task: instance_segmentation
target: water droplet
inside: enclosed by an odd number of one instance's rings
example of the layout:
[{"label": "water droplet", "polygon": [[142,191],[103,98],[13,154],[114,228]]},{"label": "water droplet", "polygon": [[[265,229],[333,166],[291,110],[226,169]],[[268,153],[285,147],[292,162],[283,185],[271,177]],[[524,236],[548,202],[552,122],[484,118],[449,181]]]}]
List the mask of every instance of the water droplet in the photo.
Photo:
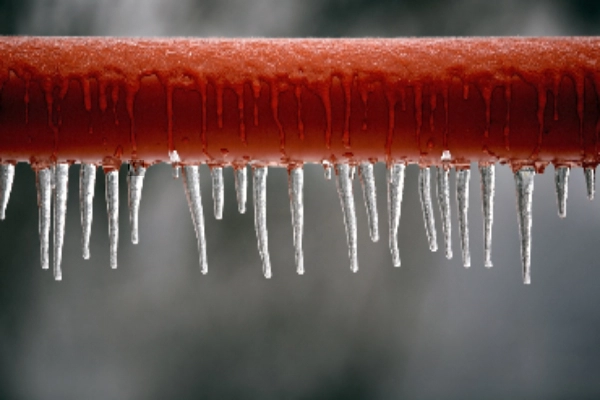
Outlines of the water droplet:
[{"label": "water droplet", "polygon": [[456,171],[456,195],[458,210],[459,233],[461,241],[461,247],[463,263],[464,267],[471,267],[469,240],[468,212],[469,208],[469,192],[470,170],[466,169]]},{"label": "water droplet", "polygon": [[293,232],[293,240],[295,251],[295,256],[297,271],[300,275],[304,274],[304,268],[302,242],[303,237],[304,221],[303,187],[304,181],[304,176],[302,167],[297,166],[289,170],[288,185],[289,183],[289,192]]},{"label": "water droplet", "polygon": [[38,204],[39,223],[38,227],[40,239],[40,258],[42,269],[49,269],[49,241],[51,225],[52,179],[52,170],[49,168],[40,169],[36,174],[36,180]]},{"label": "water droplet", "polygon": [[238,209],[239,213],[243,214],[246,212],[247,192],[247,168],[245,166],[235,169],[235,184],[236,196],[238,204]]},{"label": "water droplet", "polygon": [[82,163],[80,170],[79,185],[80,209],[82,232],[82,253],[84,259],[90,259],[90,241],[93,217],[93,200],[95,191],[96,171],[96,166],[92,164],[88,164]]},{"label": "water droplet", "polygon": [[366,207],[369,224],[369,229],[370,237],[373,242],[379,241],[377,205],[376,196],[376,187],[372,163],[361,163],[359,167],[359,174],[365,206]]},{"label": "water droplet", "polygon": [[556,167],[555,170],[555,183],[557,196],[558,208],[558,214],[561,219],[566,217],[567,202],[568,194],[568,184],[570,172],[570,168],[566,167]]},{"label": "water droplet", "polygon": [[593,200],[595,195],[595,167],[585,167],[584,170],[585,177],[586,183],[587,195],[589,200]]},{"label": "water droplet", "polygon": [[389,236],[389,244],[394,267],[399,267],[401,262],[398,244],[398,231],[401,214],[401,208],[403,197],[405,170],[405,165],[403,164],[396,163],[389,166],[387,175],[388,197]]},{"label": "water droplet", "polygon": [[129,167],[127,179],[128,187],[128,200],[129,214],[131,229],[131,239],[133,244],[138,244],[139,240],[139,212],[142,195],[143,184],[146,171],[145,167],[141,165],[130,164]]},{"label": "water droplet", "polygon": [[183,169],[183,174],[184,188],[196,235],[199,255],[199,261],[201,272],[206,275],[207,271],[206,246],[204,218],[201,195],[199,166],[185,166]]},{"label": "water droplet", "polygon": [[524,284],[531,284],[531,275],[530,271],[531,265],[531,238],[532,216],[532,200],[534,185],[535,169],[531,167],[524,167],[515,173],[515,179],[517,198],[517,206],[518,218],[521,241],[521,254],[523,270],[523,278]]},{"label": "water droplet", "polygon": [[444,236],[445,246],[445,255],[447,259],[451,259],[453,255],[451,243],[451,221],[450,198],[449,169],[443,168],[437,168],[437,183],[436,188],[438,203],[442,220],[442,228]]},{"label": "water droplet", "polygon": [[224,190],[223,171],[223,167],[211,167],[212,187],[212,194],[214,206],[214,215],[217,220],[221,220],[223,216],[224,200]]},{"label": "water droplet", "polygon": [[12,164],[0,164],[0,220],[4,220],[7,206],[9,201],[13,184],[15,172],[15,166]]},{"label": "water droplet", "polygon": [[258,167],[254,169],[253,178],[254,211],[255,227],[259,253],[263,262],[263,271],[265,278],[270,279],[272,276],[268,245],[268,235],[266,222],[267,204],[266,192],[268,169],[267,167]]},{"label": "water droplet", "polygon": [[58,281],[62,280],[62,272],[61,268],[62,260],[62,252],[64,241],[65,225],[67,206],[68,184],[68,175],[69,165],[66,163],[60,163],[55,165],[54,170],[54,181],[55,185],[54,194],[54,259],[53,267],[54,271],[54,278]]},{"label": "water droplet", "polygon": [[424,224],[430,250],[433,252],[437,251],[437,237],[434,217],[431,196],[430,167],[420,169],[418,182],[419,188],[420,199],[424,221]]},{"label": "water droplet", "polygon": [[490,165],[480,166],[480,167],[482,202],[483,215],[484,219],[484,249],[485,267],[489,268],[493,266],[491,259],[492,235],[494,202],[495,192],[495,165]]},{"label": "water droplet", "polygon": [[357,231],[355,209],[352,185],[352,181],[350,178],[350,168],[348,164],[336,164],[337,184],[337,188],[342,208],[346,230],[347,241],[349,250],[350,266],[352,272],[358,272],[357,246]]}]

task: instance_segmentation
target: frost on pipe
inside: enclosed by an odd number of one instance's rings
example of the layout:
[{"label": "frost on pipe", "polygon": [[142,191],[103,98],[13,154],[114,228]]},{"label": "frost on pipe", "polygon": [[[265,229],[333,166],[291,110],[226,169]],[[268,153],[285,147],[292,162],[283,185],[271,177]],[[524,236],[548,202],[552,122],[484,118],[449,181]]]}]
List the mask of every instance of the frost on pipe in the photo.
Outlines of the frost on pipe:
[{"label": "frost on pipe", "polygon": [[[212,168],[214,215],[221,219],[223,199],[222,167],[235,168],[239,212],[246,211],[246,167],[252,166],[258,187],[254,189],[256,229],[265,275],[271,275],[267,243],[266,180],[268,167],[286,167],[290,172],[290,190],[297,269],[302,274],[302,201],[301,166],[306,163],[322,163],[327,179],[335,168],[345,222],[352,270],[358,269],[353,193],[350,184],[357,167],[362,184],[372,240],[379,236],[372,164],[383,161],[388,167],[389,240],[393,266],[401,264],[397,239],[405,166],[416,162],[421,168],[420,190],[427,223],[433,221],[430,167],[435,168],[446,256],[451,257],[448,169],[468,170],[472,162],[478,164],[482,178],[486,266],[492,266],[491,253],[495,163],[508,164],[516,174],[525,281],[529,282],[533,177],[551,163],[558,169],[557,184],[560,216],[566,215],[567,176],[570,167],[584,167],[589,196],[593,198],[600,126],[600,38],[395,39],[253,39],[243,40],[72,38],[0,38],[0,217],[10,211],[9,200],[16,162],[29,162],[37,174],[42,267],[48,268],[50,213],[54,206],[54,266],[57,279],[61,277],[60,261],[66,198],[66,172],[69,164],[82,163],[81,195],[84,258],[88,256],[94,181],[87,177],[95,165],[106,170],[108,211],[111,216],[111,266],[117,266],[116,251],[116,172],[122,163],[131,163],[128,185],[132,242],[138,241],[138,219],[145,168],[159,162],[172,163],[175,177],[184,167],[184,183],[198,240],[201,268],[206,273],[204,219],[196,167],[204,162]],[[461,250],[464,266],[469,265],[467,172],[459,175],[459,217]],[[432,249],[436,248],[433,230],[429,229]]]}]

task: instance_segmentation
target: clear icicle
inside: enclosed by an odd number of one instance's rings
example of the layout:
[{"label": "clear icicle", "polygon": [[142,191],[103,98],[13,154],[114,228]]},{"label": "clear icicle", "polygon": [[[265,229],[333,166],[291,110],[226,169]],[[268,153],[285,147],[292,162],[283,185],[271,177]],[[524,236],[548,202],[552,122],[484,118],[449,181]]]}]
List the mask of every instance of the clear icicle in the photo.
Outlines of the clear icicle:
[{"label": "clear icicle", "polygon": [[369,229],[371,240],[376,243],[379,239],[378,220],[376,193],[376,187],[372,163],[361,163],[359,167],[359,175],[363,193],[363,195],[369,223]]},{"label": "clear icicle", "polygon": [[141,165],[131,165],[130,163],[127,177],[128,189],[128,199],[129,215],[131,230],[131,240],[133,244],[139,244],[139,212],[142,195],[143,184],[146,172],[146,168]]},{"label": "clear icicle", "polygon": [[570,172],[570,168],[566,167],[556,167],[555,170],[555,183],[557,196],[558,210],[558,214],[561,219],[566,217],[567,204],[568,192],[568,184]]},{"label": "clear icicle", "polygon": [[459,236],[460,235],[463,264],[465,268],[471,266],[469,242],[468,209],[469,211],[469,192],[470,170],[466,169],[456,171],[456,196],[458,208]]},{"label": "clear icicle", "polygon": [[490,165],[480,166],[482,202],[482,205],[484,221],[484,249],[485,267],[491,268],[493,265],[491,259],[492,235],[495,188],[495,165]]},{"label": "clear icicle", "polygon": [[437,197],[439,207],[442,220],[442,228],[444,236],[445,246],[445,255],[447,259],[451,259],[453,257],[451,241],[451,221],[450,196],[449,169],[442,167],[437,169],[437,183],[436,187]]},{"label": "clear icicle", "polygon": [[199,255],[199,262],[202,274],[207,274],[206,244],[204,219],[201,195],[199,166],[185,166],[183,169],[184,187],[197,239],[197,243]]},{"label": "clear icicle", "polygon": [[347,241],[349,250],[350,266],[352,272],[358,272],[357,243],[357,228],[352,184],[350,167],[346,164],[336,164],[337,183],[337,187],[343,213],[346,230]]},{"label": "clear icicle", "polygon": [[40,240],[40,258],[42,269],[49,269],[49,247],[51,223],[52,184],[52,172],[50,168],[44,168],[36,172],[36,180],[38,205],[39,223],[38,227]]},{"label": "clear icicle", "polygon": [[295,256],[297,271],[300,275],[304,274],[304,268],[302,244],[304,224],[304,212],[303,195],[304,175],[302,167],[295,167],[289,171],[289,176],[288,180],[293,232],[293,239],[295,251]]},{"label": "clear icicle", "polygon": [[173,168],[173,177],[178,180],[180,173],[181,166],[180,168],[181,159],[176,150],[168,152],[168,155]]},{"label": "clear icicle", "polygon": [[95,190],[96,172],[96,166],[92,164],[86,164],[81,164],[79,182],[79,191],[80,211],[82,231],[82,254],[84,259],[90,259],[90,241],[93,217],[93,202]]},{"label": "clear icicle", "polygon": [[212,192],[214,207],[214,215],[217,220],[221,220],[223,216],[224,200],[224,190],[223,171],[223,167],[211,167],[212,187]]},{"label": "clear icicle", "polygon": [[263,271],[265,278],[270,279],[272,275],[268,245],[268,235],[266,222],[267,204],[266,192],[268,169],[267,167],[256,167],[253,174],[254,216],[258,247],[259,253],[263,262]]},{"label": "clear icicle", "polygon": [[431,196],[430,168],[426,167],[420,169],[419,177],[418,181],[420,198],[424,220],[424,224],[428,240],[430,250],[433,252],[437,251],[437,237],[434,217]]},{"label": "clear icicle", "polygon": [[106,198],[108,218],[109,241],[110,261],[110,265],[112,269],[117,269],[117,255],[119,232],[119,181],[118,170],[110,170],[105,174],[106,188],[105,196]]},{"label": "clear icicle", "polygon": [[589,200],[593,200],[595,195],[595,167],[585,167],[584,170],[585,177],[586,183],[587,195]]},{"label": "clear icicle", "polygon": [[521,242],[521,254],[523,270],[523,280],[525,284],[531,284],[531,275],[530,271],[531,263],[531,238],[532,216],[532,199],[534,188],[535,169],[531,167],[524,167],[515,173],[515,179],[517,199],[517,208]]},{"label": "clear icicle", "polygon": [[389,236],[389,243],[393,264],[395,267],[399,267],[401,264],[400,254],[398,244],[398,232],[401,214],[401,208],[403,197],[405,170],[405,164],[396,163],[389,166],[387,175],[388,197]]},{"label": "clear icicle", "polygon": [[13,184],[15,172],[15,166],[12,164],[0,164],[0,220],[4,220],[6,210],[9,200]]},{"label": "clear icicle", "polygon": [[247,192],[247,169],[245,166],[235,170],[235,184],[236,194],[238,205],[238,209],[239,213],[243,214],[246,212]]},{"label": "clear icicle", "polygon": [[53,266],[54,272],[54,278],[58,281],[62,280],[62,272],[61,268],[65,229],[65,224],[67,207],[68,179],[69,165],[66,163],[58,163],[54,169],[54,183],[55,185],[54,196],[54,261]]},{"label": "clear icicle", "polygon": [[331,163],[330,163],[327,161],[323,161],[322,163],[324,170],[324,175],[325,179],[330,180],[332,179],[332,168]]}]

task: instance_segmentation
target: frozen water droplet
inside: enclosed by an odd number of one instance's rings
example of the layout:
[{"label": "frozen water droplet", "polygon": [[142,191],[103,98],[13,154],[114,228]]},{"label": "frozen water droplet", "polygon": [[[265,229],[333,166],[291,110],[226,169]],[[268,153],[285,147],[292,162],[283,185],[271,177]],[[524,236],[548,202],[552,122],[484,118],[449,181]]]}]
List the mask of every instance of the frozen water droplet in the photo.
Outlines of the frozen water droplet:
[{"label": "frozen water droplet", "polygon": [[325,179],[330,180],[332,179],[332,168],[331,163],[327,161],[323,161],[322,163],[324,170],[324,175]]},{"label": "frozen water droplet", "polygon": [[480,167],[482,202],[483,215],[484,219],[484,249],[485,267],[491,268],[493,265],[491,259],[492,235],[495,188],[495,165],[491,165],[480,166]]},{"label": "frozen water droplet", "polygon": [[449,150],[444,150],[441,157],[441,161],[446,162],[451,161],[452,157],[452,156]]},{"label": "frozen water droplet", "polygon": [[469,241],[468,211],[469,209],[469,192],[470,170],[466,169],[456,171],[456,195],[458,210],[459,233],[461,241],[462,258],[464,267],[471,267]]},{"label": "frozen water droplet", "polygon": [[206,245],[204,220],[201,193],[199,167],[197,166],[186,166],[183,168],[184,188],[194,227],[197,240],[197,244],[199,255],[199,261],[201,272],[206,275],[207,271]]},{"label": "frozen water droplet", "polygon": [[6,210],[9,200],[12,188],[15,172],[15,166],[12,164],[0,164],[0,220],[4,220]]},{"label": "frozen water droplet", "polygon": [[359,174],[365,206],[366,207],[369,224],[369,229],[370,237],[373,242],[379,241],[377,205],[376,196],[376,187],[372,163],[361,163],[359,167]]},{"label": "frozen water droplet", "polygon": [[419,188],[420,199],[423,215],[425,228],[430,250],[433,252],[437,251],[437,237],[431,197],[430,167],[420,169],[418,182]]},{"label": "frozen water droplet", "polygon": [[585,167],[584,170],[585,177],[586,183],[587,195],[589,200],[593,200],[595,195],[595,167]]},{"label": "frozen water droplet", "polygon": [[238,209],[239,213],[243,214],[246,212],[247,192],[247,169],[245,166],[235,170],[235,182],[236,196],[238,204]]},{"label": "frozen water droplet", "polygon": [[42,269],[49,269],[49,246],[51,223],[52,184],[52,170],[49,168],[38,170],[36,174],[36,179],[39,221],[40,253],[40,257]]},{"label": "frozen water droplet", "polygon": [[515,179],[517,199],[517,208],[521,242],[521,254],[523,269],[523,280],[525,284],[530,284],[531,278],[530,274],[531,260],[531,238],[532,216],[532,199],[534,188],[535,169],[531,167],[524,167],[515,173]]},{"label": "frozen water droplet", "polygon": [[451,222],[450,199],[449,169],[443,168],[437,168],[437,183],[436,188],[438,203],[442,220],[442,227],[445,243],[445,255],[447,259],[451,259],[453,255],[451,241]]},{"label": "frozen water droplet", "polygon": [[79,186],[80,208],[82,232],[82,254],[84,259],[90,259],[90,241],[93,217],[93,200],[95,191],[96,171],[96,166],[92,164],[87,164],[83,163],[80,168]]},{"label": "frozen water droplet", "polygon": [[131,228],[131,239],[133,244],[139,244],[139,212],[142,195],[143,184],[146,172],[146,168],[141,165],[131,165],[130,163],[127,177],[128,189],[128,198],[129,216]]},{"label": "frozen water droplet", "polygon": [[217,220],[221,220],[223,216],[224,198],[224,190],[223,171],[223,167],[211,167],[212,187],[212,192],[214,207],[214,215]]},{"label": "frozen water droplet", "polygon": [[267,204],[266,192],[268,169],[267,167],[257,167],[254,169],[253,178],[254,211],[255,227],[259,253],[263,262],[263,271],[265,278],[270,279],[272,276],[269,252],[268,247],[268,235],[266,222]]},{"label": "frozen water droplet", "polygon": [[394,267],[399,267],[401,264],[400,254],[398,244],[398,232],[401,214],[401,208],[403,197],[405,170],[405,165],[397,163],[389,166],[387,175],[388,197],[389,236],[389,244]]},{"label": "frozen water droplet", "polygon": [[358,271],[357,246],[357,228],[354,202],[352,185],[352,181],[350,177],[350,167],[346,164],[336,164],[337,184],[337,188],[342,208],[346,230],[347,241],[349,249],[350,267],[353,273]]},{"label": "frozen water droplet", "polygon": [[118,170],[110,170],[105,174],[106,190],[105,194],[107,206],[108,221],[110,261],[110,265],[112,269],[117,269],[117,255],[119,231],[119,181]]},{"label": "frozen water droplet", "polygon": [[297,271],[300,275],[304,274],[304,268],[302,244],[304,224],[303,184],[304,182],[304,176],[302,167],[297,166],[290,170],[288,179],[291,210],[293,233],[293,240],[295,251],[295,256]]},{"label": "frozen water droplet", "polygon": [[173,150],[168,153],[170,161],[173,167],[173,177],[178,180],[180,173],[180,166],[181,160],[176,150]]},{"label": "frozen water droplet", "polygon": [[567,202],[568,194],[568,184],[570,172],[570,168],[566,167],[556,167],[555,170],[555,183],[557,196],[558,206],[558,214],[561,219],[566,217]]},{"label": "frozen water droplet", "polygon": [[54,264],[54,278],[58,281],[62,280],[62,272],[61,268],[65,229],[65,225],[67,206],[68,184],[68,175],[69,165],[66,163],[58,163],[54,169],[54,181],[55,185],[54,194]]}]

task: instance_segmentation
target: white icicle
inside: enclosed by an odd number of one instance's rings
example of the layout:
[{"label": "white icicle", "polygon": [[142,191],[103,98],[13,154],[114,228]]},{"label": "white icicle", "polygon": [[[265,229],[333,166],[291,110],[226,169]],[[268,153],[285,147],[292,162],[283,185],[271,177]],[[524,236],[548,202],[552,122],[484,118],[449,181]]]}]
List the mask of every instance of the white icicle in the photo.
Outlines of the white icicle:
[{"label": "white icicle", "polygon": [[79,187],[80,214],[81,218],[82,234],[82,253],[84,259],[90,259],[90,241],[93,217],[93,202],[95,190],[96,172],[96,166],[92,164],[87,164],[83,163],[80,168]]},{"label": "white icicle", "polygon": [[389,230],[389,243],[393,264],[395,267],[399,267],[401,264],[400,254],[398,244],[398,232],[401,214],[401,208],[403,197],[405,170],[405,164],[396,163],[389,166],[387,174],[388,206]]},{"label": "white icicle", "polygon": [[586,183],[587,195],[589,200],[593,200],[595,195],[595,167],[585,167],[584,170],[585,177]]},{"label": "white icicle", "polygon": [[437,237],[434,217],[431,196],[430,167],[420,169],[418,181],[420,199],[424,221],[424,224],[429,245],[430,250],[433,252],[437,251]]},{"label": "white icicle", "polygon": [[117,255],[119,232],[119,179],[118,170],[110,170],[105,175],[105,182],[106,190],[105,194],[107,207],[108,219],[110,265],[112,269],[117,269]]},{"label": "white icicle", "polygon": [[4,220],[6,210],[9,200],[13,184],[15,172],[15,166],[12,164],[0,164],[0,220]]},{"label": "white icicle", "polygon": [[37,194],[39,223],[38,228],[40,240],[40,258],[42,269],[49,269],[49,247],[51,223],[52,184],[52,172],[50,168],[44,168],[36,172],[36,178]]},{"label": "white icicle", "polygon": [[238,209],[239,213],[243,214],[246,212],[247,192],[247,168],[245,166],[235,169],[235,184],[236,196],[238,204]]},{"label": "white icicle", "polygon": [[328,161],[323,161],[322,163],[324,170],[324,175],[325,179],[330,180],[332,179],[332,166],[330,162]]},{"label": "white icicle", "polygon": [[495,166],[493,165],[488,165],[480,166],[482,205],[484,221],[484,249],[485,267],[490,268],[493,266],[491,259],[492,235],[495,188]]},{"label": "white icicle", "polygon": [[458,210],[459,233],[461,241],[462,258],[464,267],[471,267],[469,241],[468,211],[469,209],[469,192],[470,170],[466,169],[461,169],[456,172],[456,195]]},{"label": "white icicle", "polygon": [[129,215],[131,230],[131,239],[133,244],[139,244],[139,212],[142,195],[143,184],[146,172],[146,168],[141,165],[130,164],[129,166],[127,178],[128,190],[128,199]]},{"label": "white icicle", "polygon": [[336,164],[337,184],[337,188],[342,208],[346,230],[347,242],[349,250],[350,266],[352,272],[358,272],[357,243],[357,228],[352,183],[350,175],[350,168],[348,164]]},{"label": "white icicle", "polygon": [[531,263],[531,238],[532,216],[532,199],[534,188],[534,178],[536,173],[534,168],[530,167],[524,167],[515,173],[515,179],[517,199],[517,208],[521,242],[521,254],[523,270],[523,280],[525,284],[531,284],[531,275],[530,271]]},{"label": "white icicle", "polygon": [[377,205],[376,196],[376,188],[372,162],[361,163],[359,167],[359,175],[362,188],[364,201],[368,216],[370,237],[373,242],[379,241]]},{"label": "white icicle", "polygon": [[297,166],[289,170],[288,185],[289,183],[289,193],[291,210],[293,233],[293,240],[295,251],[295,256],[297,271],[300,275],[304,274],[303,249],[302,250],[304,222],[304,213],[303,194],[304,176],[302,166]]},{"label": "white icicle", "polygon": [[172,165],[173,169],[173,177],[178,180],[180,173],[180,169],[181,169],[180,165],[181,161],[180,156],[179,156],[177,151],[173,150],[168,153],[170,161]]},{"label": "white icicle", "polygon": [[197,166],[185,166],[183,170],[184,187],[197,239],[197,243],[199,255],[199,261],[201,272],[206,275],[207,271],[206,245],[204,220],[201,193],[199,167]]},{"label": "white icicle", "polygon": [[555,183],[557,196],[558,210],[558,214],[560,218],[565,218],[566,216],[568,193],[568,184],[570,172],[570,167],[555,167]]},{"label": "white icicle", "polygon": [[224,198],[224,191],[223,168],[221,167],[211,167],[212,187],[212,194],[214,206],[214,215],[217,220],[221,220],[223,216]]},{"label": "white icicle", "polygon": [[69,164],[65,163],[58,163],[54,169],[54,182],[55,184],[54,195],[54,261],[53,265],[54,271],[54,278],[58,281],[62,280],[62,272],[61,268],[65,229],[65,225],[67,206],[68,184],[68,180]]},{"label": "white icicle", "polygon": [[436,176],[437,180],[436,190],[438,203],[440,211],[445,244],[445,255],[447,259],[451,259],[453,257],[451,240],[451,221],[450,196],[449,169],[442,167],[438,167]]},{"label": "white icicle", "polygon": [[266,196],[268,167],[255,167],[253,175],[253,194],[255,227],[257,238],[258,248],[263,264],[263,271],[265,278],[270,279],[272,275],[268,245],[268,236],[266,220],[267,208],[267,198]]}]

